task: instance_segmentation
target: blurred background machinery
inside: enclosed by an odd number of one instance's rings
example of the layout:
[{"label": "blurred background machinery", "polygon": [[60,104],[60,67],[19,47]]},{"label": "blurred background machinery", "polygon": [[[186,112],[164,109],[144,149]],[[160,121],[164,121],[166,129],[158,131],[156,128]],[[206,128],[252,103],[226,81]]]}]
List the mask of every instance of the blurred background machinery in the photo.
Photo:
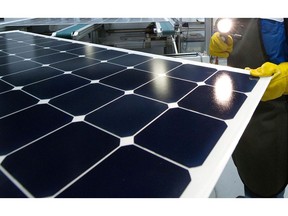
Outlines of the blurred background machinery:
[{"label": "blurred background machinery", "polygon": [[157,54],[188,59],[205,62],[209,62],[208,51],[209,41],[213,31],[213,19],[209,18],[35,18],[31,19],[21,18],[16,19],[10,18],[0,18],[0,31],[19,30],[82,41],[99,44]]}]

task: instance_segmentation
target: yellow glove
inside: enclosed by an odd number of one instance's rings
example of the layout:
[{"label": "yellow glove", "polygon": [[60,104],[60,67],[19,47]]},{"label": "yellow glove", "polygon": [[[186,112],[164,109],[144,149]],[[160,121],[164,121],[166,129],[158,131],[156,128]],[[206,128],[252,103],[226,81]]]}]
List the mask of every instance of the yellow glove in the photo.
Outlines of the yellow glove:
[{"label": "yellow glove", "polygon": [[278,65],[274,64],[270,62],[266,62],[260,67],[256,69],[250,69],[250,74],[253,76],[259,77],[263,77],[272,76],[272,78],[261,100],[262,101],[266,101],[275,99],[283,95],[284,94],[288,94],[288,62],[284,62]]},{"label": "yellow glove", "polygon": [[210,39],[209,51],[211,56],[217,56],[221,58],[227,58],[232,51],[233,49],[233,38],[229,35],[226,36],[224,40],[222,39],[220,34],[219,32],[215,32]]}]

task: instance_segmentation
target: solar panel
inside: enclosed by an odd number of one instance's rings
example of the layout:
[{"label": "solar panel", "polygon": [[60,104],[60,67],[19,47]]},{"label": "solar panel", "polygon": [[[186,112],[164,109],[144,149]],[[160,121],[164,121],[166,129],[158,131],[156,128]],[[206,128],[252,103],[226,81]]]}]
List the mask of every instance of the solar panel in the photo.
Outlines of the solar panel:
[{"label": "solar panel", "polygon": [[31,26],[56,25],[64,25],[85,24],[101,24],[122,23],[144,23],[165,21],[168,19],[162,18],[35,18],[31,19],[27,19],[11,21],[6,23],[0,24],[1,27],[1,25],[12,26]]},{"label": "solar panel", "polygon": [[57,198],[74,197],[152,198],[201,197],[208,197],[218,179],[256,107],[270,79],[253,79],[244,70],[221,66],[206,64],[157,55],[87,43],[56,38],[18,31],[0,32],[0,197],[53,197]]}]

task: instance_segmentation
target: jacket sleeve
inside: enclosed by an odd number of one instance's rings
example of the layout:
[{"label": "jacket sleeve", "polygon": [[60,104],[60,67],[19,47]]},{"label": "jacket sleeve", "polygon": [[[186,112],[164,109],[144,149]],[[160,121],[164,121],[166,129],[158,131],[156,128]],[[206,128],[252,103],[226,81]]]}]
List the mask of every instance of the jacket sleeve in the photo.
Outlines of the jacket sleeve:
[{"label": "jacket sleeve", "polygon": [[285,28],[284,21],[278,21],[270,19],[261,19],[260,22],[260,29],[262,40],[263,45],[267,56],[268,56],[270,62],[277,64],[288,61],[288,47]]}]

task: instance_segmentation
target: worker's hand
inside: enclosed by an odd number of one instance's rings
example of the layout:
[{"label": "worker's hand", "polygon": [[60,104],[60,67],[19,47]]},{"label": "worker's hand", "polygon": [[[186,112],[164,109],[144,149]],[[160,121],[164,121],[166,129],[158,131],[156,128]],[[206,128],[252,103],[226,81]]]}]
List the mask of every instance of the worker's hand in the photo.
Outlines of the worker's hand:
[{"label": "worker's hand", "polygon": [[215,32],[210,39],[209,51],[211,56],[217,56],[223,58],[228,58],[229,54],[232,52],[233,48],[233,39],[230,35],[226,35],[225,38],[222,37],[219,32]]},{"label": "worker's hand", "polygon": [[259,77],[263,77],[272,76],[272,78],[261,100],[262,101],[266,101],[275,99],[283,95],[284,94],[288,94],[288,62],[284,62],[278,65],[274,64],[270,62],[266,62],[260,67],[256,69],[250,69],[250,74],[253,76]]}]

